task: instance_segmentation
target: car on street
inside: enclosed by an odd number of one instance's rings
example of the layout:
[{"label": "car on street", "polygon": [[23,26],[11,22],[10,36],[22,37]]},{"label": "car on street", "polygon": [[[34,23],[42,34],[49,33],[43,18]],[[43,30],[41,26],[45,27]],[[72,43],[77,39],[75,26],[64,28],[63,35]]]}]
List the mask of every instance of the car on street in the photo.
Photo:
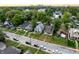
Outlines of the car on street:
[{"label": "car on street", "polygon": [[13,39],[13,40],[18,41],[18,39],[14,38]]},{"label": "car on street", "polygon": [[46,47],[42,45],[40,45],[40,48],[44,50],[46,50]]},{"label": "car on street", "polygon": [[34,44],[35,47],[39,47],[38,44]]},{"label": "car on street", "polygon": [[26,41],[25,43],[29,45],[31,45],[31,43]]}]

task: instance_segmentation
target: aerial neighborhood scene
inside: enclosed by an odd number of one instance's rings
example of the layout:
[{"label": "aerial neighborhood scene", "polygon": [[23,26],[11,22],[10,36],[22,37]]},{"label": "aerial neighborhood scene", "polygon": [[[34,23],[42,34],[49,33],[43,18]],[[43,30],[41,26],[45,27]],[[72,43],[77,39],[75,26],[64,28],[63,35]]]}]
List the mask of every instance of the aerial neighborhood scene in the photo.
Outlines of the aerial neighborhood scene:
[{"label": "aerial neighborhood scene", "polygon": [[72,7],[68,6],[68,7],[48,6],[43,6],[40,5],[36,6],[32,6],[16,7],[0,7],[0,54],[79,54],[79,7]]}]

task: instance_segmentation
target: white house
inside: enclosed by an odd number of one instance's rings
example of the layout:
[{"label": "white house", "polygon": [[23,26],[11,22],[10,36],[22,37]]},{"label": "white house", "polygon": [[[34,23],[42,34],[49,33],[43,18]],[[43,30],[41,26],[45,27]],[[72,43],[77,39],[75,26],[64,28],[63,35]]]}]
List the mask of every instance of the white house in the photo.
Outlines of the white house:
[{"label": "white house", "polygon": [[62,16],[62,12],[58,11],[54,11],[56,12],[53,12],[53,17],[57,19],[58,18]]},{"label": "white house", "polygon": [[40,11],[45,12],[46,9],[38,9],[38,12],[42,12]]},{"label": "white house", "polygon": [[26,9],[22,12],[26,12],[31,10],[30,9]]},{"label": "white house", "polygon": [[71,28],[70,28],[69,32],[69,36],[72,38],[79,38],[79,29]]}]

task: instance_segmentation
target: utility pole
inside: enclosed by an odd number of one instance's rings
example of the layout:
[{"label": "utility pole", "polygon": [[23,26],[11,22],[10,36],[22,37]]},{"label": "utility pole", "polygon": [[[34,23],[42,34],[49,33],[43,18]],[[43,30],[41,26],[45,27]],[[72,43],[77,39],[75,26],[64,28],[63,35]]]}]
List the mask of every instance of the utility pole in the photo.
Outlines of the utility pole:
[{"label": "utility pole", "polygon": [[31,35],[30,37],[31,33],[29,33],[30,42],[31,44]]},{"label": "utility pole", "polygon": [[78,49],[78,42],[79,41],[75,40],[76,49]]},{"label": "utility pole", "polygon": [[70,38],[70,33],[69,35],[70,26],[69,24],[68,29],[68,41]]}]

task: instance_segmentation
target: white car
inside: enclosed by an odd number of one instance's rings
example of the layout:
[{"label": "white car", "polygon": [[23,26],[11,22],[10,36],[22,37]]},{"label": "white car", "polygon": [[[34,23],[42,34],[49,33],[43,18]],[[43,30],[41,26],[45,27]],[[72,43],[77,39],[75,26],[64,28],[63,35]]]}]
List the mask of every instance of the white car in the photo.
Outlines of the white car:
[{"label": "white car", "polygon": [[55,52],[58,52],[58,50],[55,50]]},{"label": "white car", "polygon": [[38,46],[42,49],[46,50],[46,47],[42,45]]}]

